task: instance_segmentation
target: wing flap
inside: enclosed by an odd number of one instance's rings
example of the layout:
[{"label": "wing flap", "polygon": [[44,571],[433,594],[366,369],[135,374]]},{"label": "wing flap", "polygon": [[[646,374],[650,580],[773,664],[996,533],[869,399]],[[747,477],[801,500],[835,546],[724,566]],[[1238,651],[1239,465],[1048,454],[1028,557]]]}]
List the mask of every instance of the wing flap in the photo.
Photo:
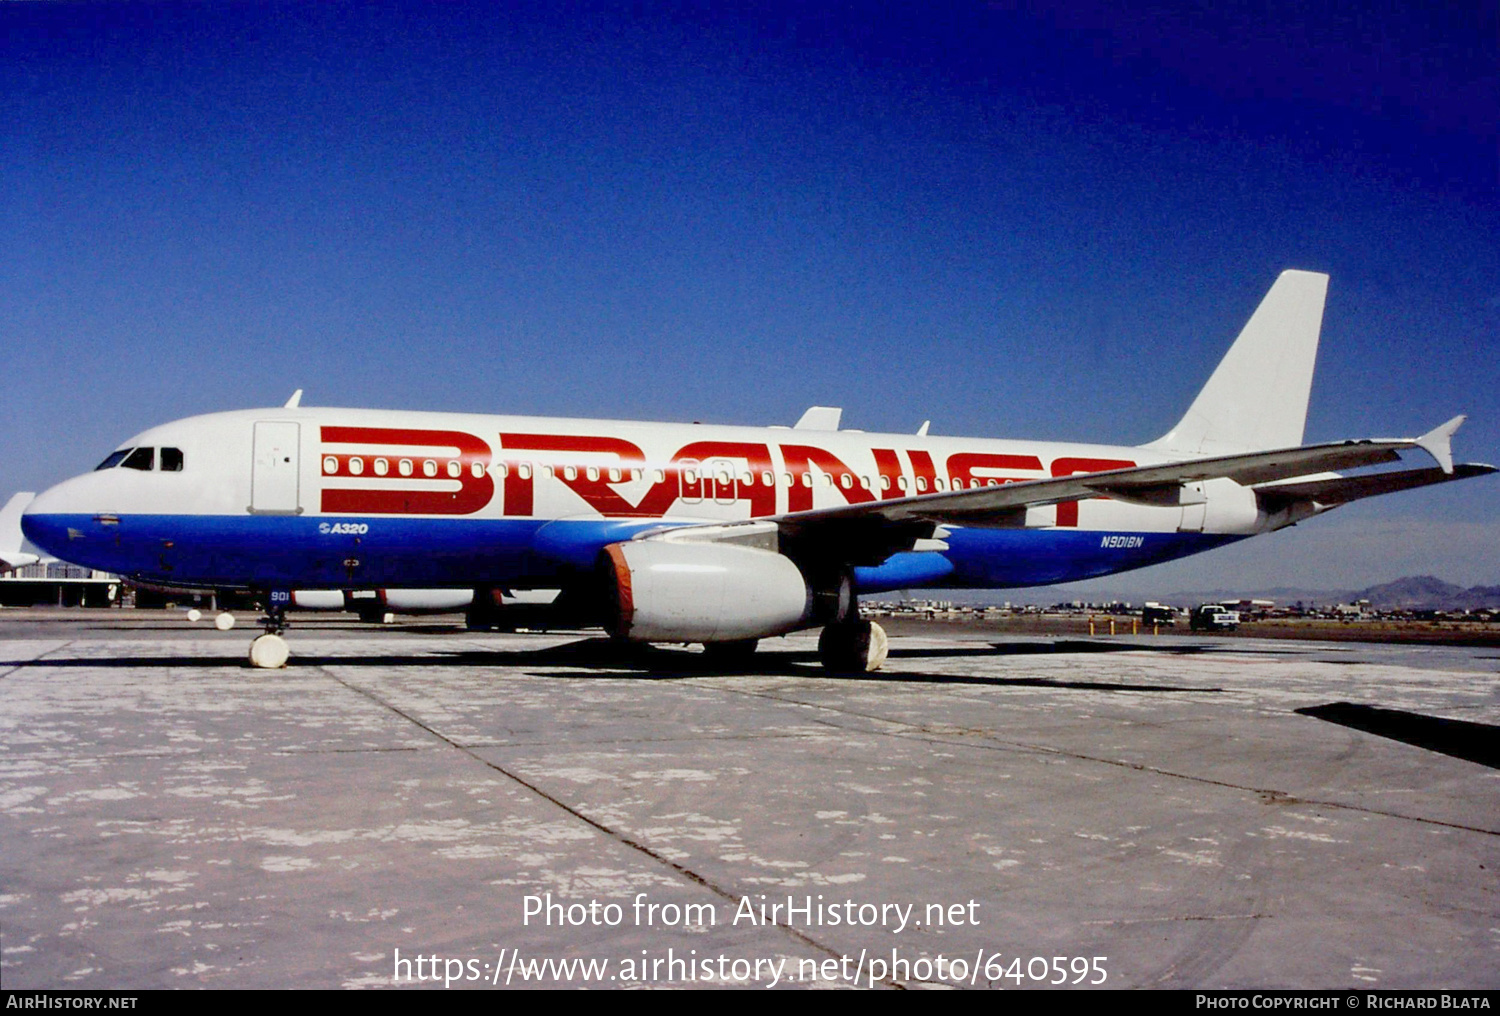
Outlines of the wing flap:
[{"label": "wing flap", "polygon": [[1495,472],[1497,467],[1476,463],[1455,464],[1449,473],[1438,467],[1381,473],[1355,477],[1338,477],[1316,480],[1272,484],[1254,488],[1263,503],[1272,508],[1300,501],[1308,501],[1327,506],[1338,505],[1373,496],[1479,476]]}]

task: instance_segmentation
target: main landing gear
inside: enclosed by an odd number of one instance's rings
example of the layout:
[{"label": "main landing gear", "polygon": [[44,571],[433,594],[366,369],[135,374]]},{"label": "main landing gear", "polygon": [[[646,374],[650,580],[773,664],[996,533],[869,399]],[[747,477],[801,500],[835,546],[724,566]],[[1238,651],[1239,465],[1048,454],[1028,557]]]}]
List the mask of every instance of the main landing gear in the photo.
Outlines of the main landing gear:
[{"label": "main landing gear", "polygon": [[888,656],[888,640],[884,629],[876,623],[861,619],[852,574],[846,570],[837,576],[837,581],[821,587],[820,602],[822,616],[829,619],[819,638],[818,650],[820,662],[827,672],[837,675],[855,675],[873,672],[882,666]]},{"label": "main landing gear", "polygon": [[818,649],[820,661],[825,669],[832,673],[850,675],[876,671],[882,666],[888,656],[888,638],[882,627],[874,622],[857,619],[857,613],[853,619],[828,625],[823,630],[820,636]]},{"label": "main landing gear", "polygon": [[282,635],[287,626],[285,614],[290,602],[290,594],[285,592],[273,592],[268,596],[266,616],[260,619],[265,632],[253,640],[249,650],[249,662],[252,667],[264,669],[279,669],[285,667],[290,653],[288,644]]}]

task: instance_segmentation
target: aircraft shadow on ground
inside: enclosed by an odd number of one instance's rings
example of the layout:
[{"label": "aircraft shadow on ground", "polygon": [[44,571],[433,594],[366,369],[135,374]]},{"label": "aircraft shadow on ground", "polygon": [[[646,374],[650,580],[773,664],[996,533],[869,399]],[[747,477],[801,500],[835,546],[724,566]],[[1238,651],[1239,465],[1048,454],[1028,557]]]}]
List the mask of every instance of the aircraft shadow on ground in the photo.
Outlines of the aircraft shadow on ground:
[{"label": "aircraft shadow on ground", "polygon": [[[351,620],[346,622],[332,621],[320,621],[312,623],[299,623],[293,631],[313,633],[324,631],[367,631],[371,634],[418,634],[435,635],[472,634],[463,624],[447,624],[379,625]],[[103,625],[91,626],[85,630],[99,632],[126,633],[147,631],[158,632],[173,632],[188,635],[213,635],[212,630],[203,626],[193,627],[188,624],[163,623],[159,624],[132,624],[126,627]],[[253,623],[240,626],[233,630],[255,633],[258,626]]]},{"label": "aircraft shadow on ground", "polygon": [[[639,644],[622,644],[606,638],[588,638],[535,650],[460,650],[415,654],[293,655],[289,668],[312,667],[534,668],[563,666],[569,670],[528,671],[529,676],[562,679],[668,680],[745,674],[810,678],[827,678],[814,652],[762,652],[742,664],[713,660],[701,653]],[[1063,642],[1059,647],[1049,643],[1013,643],[946,649],[892,649],[885,671],[843,678],[871,682],[1003,686],[1115,691],[1217,693],[1223,689],[1120,682],[914,672],[898,669],[904,660],[986,658],[1016,654],[1028,655],[1113,651],[1135,647],[1105,643]],[[139,656],[0,660],[0,669],[19,667],[86,669],[252,669],[242,658],[226,656],[158,656]]]},{"label": "aircraft shadow on ground", "polygon": [[1500,769],[1500,726],[1430,716],[1399,710],[1342,702],[1297,709],[1297,713],[1355,729],[1496,769]]}]

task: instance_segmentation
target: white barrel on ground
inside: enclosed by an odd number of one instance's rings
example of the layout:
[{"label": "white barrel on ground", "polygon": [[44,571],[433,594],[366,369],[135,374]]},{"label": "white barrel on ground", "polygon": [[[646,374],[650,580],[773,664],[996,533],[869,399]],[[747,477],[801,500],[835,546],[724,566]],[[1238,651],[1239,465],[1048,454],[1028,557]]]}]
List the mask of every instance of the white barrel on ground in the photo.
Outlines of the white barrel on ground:
[{"label": "white barrel on ground", "polygon": [[281,636],[267,633],[257,637],[251,644],[249,652],[249,661],[252,666],[263,669],[278,669],[285,666],[289,657],[289,646]]}]

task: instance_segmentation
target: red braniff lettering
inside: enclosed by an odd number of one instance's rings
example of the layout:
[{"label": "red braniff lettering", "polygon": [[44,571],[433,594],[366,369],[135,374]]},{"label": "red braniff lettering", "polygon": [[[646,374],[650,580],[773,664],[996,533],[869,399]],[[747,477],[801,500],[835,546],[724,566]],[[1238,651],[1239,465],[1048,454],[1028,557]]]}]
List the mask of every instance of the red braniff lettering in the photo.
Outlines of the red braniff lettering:
[{"label": "red braniff lettering", "polygon": [[[322,477],[357,479],[361,487],[323,486],[320,510],[327,513],[468,515],[483,509],[493,497],[494,484],[489,472],[491,448],[485,441],[473,435],[458,431],[391,428],[324,426],[319,429],[322,444],[320,466]],[[444,489],[430,489],[439,482]]]},{"label": "red braniff lettering", "polygon": [[[952,489],[957,490],[1041,478],[1036,476],[1014,476],[998,475],[996,471],[1033,471],[1039,474],[1043,469],[1041,462],[1036,456],[1028,455],[981,453],[956,453],[947,458],[947,468]],[[977,471],[985,471],[983,476]]]},{"label": "red braniff lettering", "polygon": [[792,477],[788,508],[789,512],[808,511],[813,507],[813,486],[801,477],[810,475],[813,467],[830,476],[834,487],[849,504],[869,502],[876,500],[875,494],[860,484],[856,472],[836,456],[822,449],[804,445],[782,445],[781,449],[786,466]]},{"label": "red braniff lettering", "polygon": [[936,471],[931,455],[927,451],[918,449],[910,449],[907,454],[911,461],[916,482],[915,493],[922,494],[929,493],[935,490]]},{"label": "red braniff lettering", "polygon": [[[1051,465],[1052,477],[1061,477],[1081,473],[1089,473],[1136,466],[1135,461],[1080,457],[1063,457],[1054,460]],[[1060,527],[1076,527],[1079,523],[1079,509],[1077,501],[1058,503],[1056,525]]]},{"label": "red braniff lettering", "polygon": [[[767,516],[775,513],[775,486],[769,449],[765,444],[713,441],[691,442],[677,451],[656,482],[634,504],[616,487],[634,480],[630,470],[646,465],[645,457],[638,445],[622,439],[591,435],[499,434],[506,474],[502,507],[506,516],[532,516],[535,511],[535,468],[551,466],[553,478],[565,485],[602,516],[621,518],[658,518],[664,516],[682,495],[700,499],[705,496],[704,463],[732,459],[735,473],[727,485],[716,484],[707,494],[710,500],[729,496],[736,501],[749,501],[751,516]],[[583,453],[610,456],[614,459],[550,461],[544,452]]]},{"label": "red braniff lettering", "polygon": [[[606,516],[630,516],[638,514],[637,508],[613,487],[629,479],[631,469],[642,465],[645,459],[641,449],[633,443],[622,439],[598,436],[590,436],[501,433],[499,438],[507,468],[504,486],[503,513],[508,516],[532,516],[535,509],[534,477],[530,464],[534,456],[511,456],[509,452],[547,452],[586,453],[614,456],[613,464],[608,460],[581,464],[575,461],[572,477],[565,469],[557,472],[557,478],[577,494],[593,509]],[[611,468],[617,470],[612,480]]]},{"label": "red braniff lettering", "polygon": [[906,496],[906,492],[900,488],[902,472],[896,450],[876,448],[872,450],[880,486],[879,496],[883,499],[892,499]]},{"label": "red braniff lettering", "polygon": [[[649,490],[635,509],[636,514],[643,517],[659,517],[665,514],[682,493],[697,498],[723,496],[715,479],[713,490],[706,490],[705,471],[707,464],[715,460],[743,461],[752,479],[747,483],[737,476],[727,485],[735,501],[749,500],[751,518],[775,515],[775,486],[769,449],[766,444],[705,440],[688,443],[676,452],[664,479]],[[698,475],[690,482],[684,474],[690,462],[694,464],[690,469]]]}]

